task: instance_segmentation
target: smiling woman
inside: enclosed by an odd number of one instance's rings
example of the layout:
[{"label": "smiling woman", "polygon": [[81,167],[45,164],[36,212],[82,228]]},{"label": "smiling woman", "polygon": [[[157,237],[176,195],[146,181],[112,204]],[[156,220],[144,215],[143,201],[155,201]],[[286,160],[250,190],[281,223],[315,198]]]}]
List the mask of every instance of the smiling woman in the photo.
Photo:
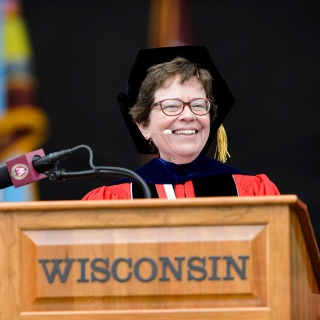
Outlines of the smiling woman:
[{"label": "smiling woman", "polygon": [[[154,94],[155,100],[160,102],[155,103],[151,109],[148,120],[138,123],[138,127],[146,140],[152,141],[157,148],[162,159],[178,164],[190,163],[197,157],[204,147],[208,139],[210,131],[210,114],[209,116],[210,105],[206,99],[206,94],[200,81],[195,76],[183,82],[180,76],[175,76],[174,78],[167,81],[162,88],[157,89]],[[171,130],[173,134],[169,136],[157,133],[166,130]],[[184,103],[177,99],[179,98],[190,103]],[[202,102],[202,110],[199,111],[199,103],[201,108]],[[197,110],[197,115],[192,109]],[[174,59],[172,63],[178,60]],[[188,104],[188,108],[184,107]]]},{"label": "smiling woman", "polygon": [[[141,153],[157,153],[160,157],[153,159],[135,171],[148,183],[153,197],[173,199],[186,197],[275,195],[279,194],[277,187],[263,174],[251,175],[224,164],[228,155],[226,139],[223,134],[222,122],[235,101],[233,96],[214,64],[206,48],[202,46],[183,46],[140,50],[128,80],[127,94],[120,94],[118,98],[121,111],[138,150]],[[141,198],[142,194],[138,187],[132,181],[123,179],[110,186],[103,186],[88,193],[83,199],[87,200],[104,199],[124,199]],[[205,154],[217,132],[217,159],[208,158]]]}]

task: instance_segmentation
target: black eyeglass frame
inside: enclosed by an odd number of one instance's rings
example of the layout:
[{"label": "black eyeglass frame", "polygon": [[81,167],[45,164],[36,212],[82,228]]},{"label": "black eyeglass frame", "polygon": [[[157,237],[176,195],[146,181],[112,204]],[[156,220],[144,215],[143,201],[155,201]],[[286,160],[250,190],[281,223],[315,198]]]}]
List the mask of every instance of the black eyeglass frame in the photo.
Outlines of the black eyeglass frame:
[{"label": "black eyeglass frame", "polygon": [[[196,98],[188,102],[185,102],[181,100],[176,98],[177,99],[164,99],[157,102],[151,105],[151,108],[153,108],[157,106],[159,106],[161,110],[165,115],[170,116],[177,116],[183,113],[185,107],[188,106],[192,113],[198,116],[204,116],[209,113],[211,106],[212,100],[207,98]],[[183,105],[183,106],[180,113],[175,114],[168,114],[164,111],[162,107],[162,102],[169,100],[180,101]],[[208,103],[208,107],[205,114],[198,114],[194,112],[191,107],[191,103],[196,100],[204,100]]]}]

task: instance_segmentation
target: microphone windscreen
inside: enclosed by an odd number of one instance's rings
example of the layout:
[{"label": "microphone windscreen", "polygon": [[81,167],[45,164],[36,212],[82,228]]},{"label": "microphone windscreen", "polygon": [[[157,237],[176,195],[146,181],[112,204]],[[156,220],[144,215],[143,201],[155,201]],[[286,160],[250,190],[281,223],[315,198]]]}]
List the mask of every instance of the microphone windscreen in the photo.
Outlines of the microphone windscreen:
[{"label": "microphone windscreen", "polygon": [[41,157],[45,156],[43,149],[39,149],[10,160],[6,161],[7,168],[14,187],[18,187],[40,180],[46,178],[46,175],[38,173],[33,166],[32,161],[35,156],[39,156]]}]

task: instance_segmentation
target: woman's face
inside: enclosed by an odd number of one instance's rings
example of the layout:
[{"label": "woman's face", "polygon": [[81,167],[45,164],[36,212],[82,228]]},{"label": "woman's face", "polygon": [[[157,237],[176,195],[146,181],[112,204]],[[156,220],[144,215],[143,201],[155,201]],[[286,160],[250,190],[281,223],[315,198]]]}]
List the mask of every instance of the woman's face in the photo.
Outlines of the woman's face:
[{"label": "woman's face", "polygon": [[[210,131],[210,118],[209,114],[202,116],[198,116],[192,113],[187,105],[181,114],[176,116],[168,116],[163,113],[160,106],[152,107],[149,117],[149,124],[146,126],[138,125],[141,132],[148,141],[151,137],[153,143],[157,146],[161,159],[178,164],[188,163],[194,160],[200,153],[204,147],[208,139]],[[183,83],[179,83],[180,79],[178,76],[168,81],[162,88],[155,91],[154,103],[166,99],[179,99],[185,102],[189,102],[194,99],[199,98],[207,98],[202,85],[196,77],[194,77]],[[163,132],[168,129],[172,131],[172,134],[164,134]]]}]

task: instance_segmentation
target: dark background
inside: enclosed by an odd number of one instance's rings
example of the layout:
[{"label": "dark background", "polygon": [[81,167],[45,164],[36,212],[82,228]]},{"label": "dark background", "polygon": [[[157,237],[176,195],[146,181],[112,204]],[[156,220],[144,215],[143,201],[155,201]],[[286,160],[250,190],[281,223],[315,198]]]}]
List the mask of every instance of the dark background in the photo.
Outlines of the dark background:
[{"label": "dark background", "polygon": [[[190,23],[192,27],[193,44],[206,45],[223,76],[236,97],[237,101],[224,124],[228,134],[231,157],[228,164],[252,173],[266,173],[278,186],[282,194],[296,194],[307,204],[318,242],[320,241],[320,175],[318,170],[320,161],[319,98],[320,45],[319,40],[320,25],[318,1],[267,1],[223,0],[219,1],[197,0],[189,1]],[[126,80],[138,50],[148,46],[150,0],[129,1],[69,0],[60,1],[22,0],[22,6],[33,50],[35,72],[38,79],[38,103],[48,114],[51,124],[49,136],[44,147],[46,153],[85,144],[93,149],[95,165],[117,166],[133,169],[141,165],[142,160],[137,153],[119,112],[116,99],[118,94],[125,90]],[[42,200],[79,199],[90,190],[108,182],[107,178],[91,178],[61,182],[54,182],[47,180],[40,182],[40,196]],[[62,163],[66,169],[79,170],[87,168],[88,156],[87,151],[80,151]]]}]

